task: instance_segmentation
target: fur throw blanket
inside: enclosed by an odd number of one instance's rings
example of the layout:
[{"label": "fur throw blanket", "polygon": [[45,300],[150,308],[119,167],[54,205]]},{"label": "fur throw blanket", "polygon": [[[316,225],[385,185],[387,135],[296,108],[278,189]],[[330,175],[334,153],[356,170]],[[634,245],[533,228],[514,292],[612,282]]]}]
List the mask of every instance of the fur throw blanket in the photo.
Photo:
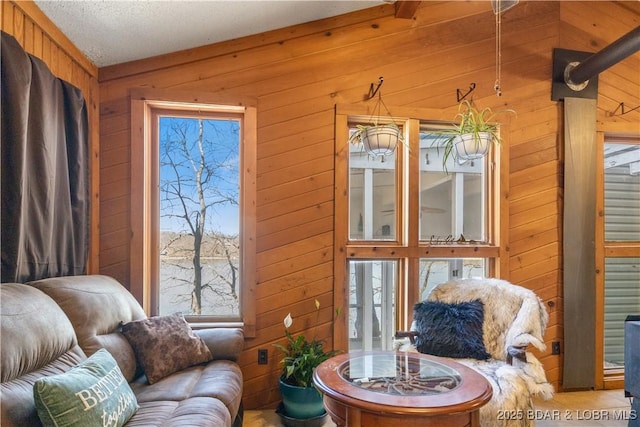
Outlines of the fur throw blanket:
[{"label": "fur throw blanket", "polygon": [[[481,425],[485,427],[529,427],[534,425],[534,409],[532,400],[534,396],[547,400],[552,398],[554,391],[552,385],[547,381],[543,366],[531,352],[524,352],[524,361],[514,358],[511,365],[507,361],[507,353],[510,346],[526,346],[531,345],[543,352],[546,347],[543,336],[548,320],[548,314],[541,300],[532,291],[500,279],[468,279],[450,281],[437,286],[429,295],[427,300],[454,304],[480,300],[484,307],[484,318],[482,328],[483,340],[486,350],[491,356],[488,360],[460,359],[455,360],[478,371],[492,384],[493,396],[490,402],[480,409]],[[395,348],[399,351],[417,351],[407,338],[395,342]],[[411,330],[415,330],[415,321]]]}]

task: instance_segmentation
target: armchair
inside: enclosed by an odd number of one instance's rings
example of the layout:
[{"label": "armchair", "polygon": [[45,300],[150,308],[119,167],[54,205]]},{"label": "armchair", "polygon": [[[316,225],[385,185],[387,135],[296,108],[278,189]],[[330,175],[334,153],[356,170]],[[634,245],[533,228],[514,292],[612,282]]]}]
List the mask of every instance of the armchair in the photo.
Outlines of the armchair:
[{"label": "armchair", "polygon": [[542,352],[546,347],[542,338],[548,321],[548,314],[542,302],[532,291],[500,279],[465,279],[446,282],[435,287],[424,302],[416,304],[411,331],[396,333],[396,349],[400,351],[418,351],[446,357],[456,357],[456,361],[479,371],[492,384],[493,394],[491,401],[480,410],[481,425],[487,427],[534,426],[533,395],[546,400],[553,396],[553,386],[547,381],[543,366],[534,355],[525,350],[530,344]]}]

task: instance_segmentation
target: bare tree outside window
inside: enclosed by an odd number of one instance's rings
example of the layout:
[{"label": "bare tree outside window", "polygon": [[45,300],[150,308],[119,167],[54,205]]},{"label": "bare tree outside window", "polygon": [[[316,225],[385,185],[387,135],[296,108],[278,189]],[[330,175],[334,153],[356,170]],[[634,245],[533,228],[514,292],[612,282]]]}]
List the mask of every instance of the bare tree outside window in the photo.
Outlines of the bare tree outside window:
[{"label": "bare tree outside window", "polygon": [[197,315],[230,317],[239,315],[240,251],[239,228],[239,194],[240,189],[239,168],[240,124],[238,120],[162,116],[159,123],[160,199],[160,305],[159,314],[181,312],[186,315]]}]

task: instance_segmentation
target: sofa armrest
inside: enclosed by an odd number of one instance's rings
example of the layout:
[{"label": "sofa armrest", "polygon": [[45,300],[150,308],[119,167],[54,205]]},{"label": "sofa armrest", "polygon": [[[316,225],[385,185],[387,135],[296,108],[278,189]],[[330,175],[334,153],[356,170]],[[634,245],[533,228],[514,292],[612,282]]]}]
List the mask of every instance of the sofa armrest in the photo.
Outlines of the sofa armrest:
[{"label": "sofa armrest", "polygon": [[200,329],[193,331],[203,339],[210,351],[214,359],[225,359],[237,361],[244,347],[244,336],[241,328],[209,328],[205,329]]}]

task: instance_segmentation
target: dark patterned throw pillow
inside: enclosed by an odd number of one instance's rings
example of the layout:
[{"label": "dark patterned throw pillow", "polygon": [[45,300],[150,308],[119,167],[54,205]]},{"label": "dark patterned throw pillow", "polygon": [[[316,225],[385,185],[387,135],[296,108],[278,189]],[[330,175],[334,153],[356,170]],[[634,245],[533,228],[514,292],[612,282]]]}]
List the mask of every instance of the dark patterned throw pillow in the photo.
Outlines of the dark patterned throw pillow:
[{"label": "dark patterned throw pillow", "polygon": [[418,303],[414,306],[414,315],[415,329],[419,334],[416,338],[415,343],[417,350],[422,353],[455,358],[471,358],[482,360],[490,359],[483,342],[483,330],[484,308],[483,303],[477,299],[473,301],[450,304],[436,301],[426,301]]},{"label": "dark patterned throw pillow", "polygon": [[193,333],[192,329],[180,313],[166,316],[159,316],[131,322],[122,325],[122,332],[134,349],[138,362],[143,368],[150,385],[169,375],[190,366],[207,362],[212,359],[211,353],[202,339]]}]

